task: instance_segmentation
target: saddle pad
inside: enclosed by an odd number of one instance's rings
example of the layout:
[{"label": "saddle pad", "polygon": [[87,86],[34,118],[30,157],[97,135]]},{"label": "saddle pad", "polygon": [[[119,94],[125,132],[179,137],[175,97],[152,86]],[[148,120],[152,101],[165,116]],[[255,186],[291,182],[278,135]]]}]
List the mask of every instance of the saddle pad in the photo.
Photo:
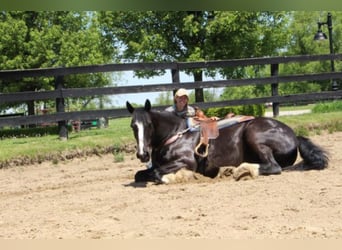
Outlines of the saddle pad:
[{"label": "saddle pad", "polygon": [[[217,121],[217,125],[218,129],[226,128],[238,123],[247,121],[251,120],[255,118],[254,116],[249,116],[239,115],[231,118],[227,118]],[[200,131],[200,123],[199,121],[192,118],[187,118],[187,127],[190,128],[190,131]]]},{"label": "saddle pad", "polygon": [[251,120],[255,118],[256,117],[252,116],[238,115],[240,116],[235,116],[231,118],[229,118],[223,119],[218,121],[218,129],[220,129],[232,126],[232,125],[243,122]]}]

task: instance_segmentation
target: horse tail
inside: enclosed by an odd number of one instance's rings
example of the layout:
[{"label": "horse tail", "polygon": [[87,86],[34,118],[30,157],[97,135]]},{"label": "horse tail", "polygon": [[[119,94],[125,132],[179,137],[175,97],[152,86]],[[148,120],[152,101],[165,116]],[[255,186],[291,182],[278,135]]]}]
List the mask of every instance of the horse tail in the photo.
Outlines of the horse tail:
[{"label": "horse tail", "polygon": [[313,170],[311,169],[320,170],[324,169],[328,166],[329,158],[327,152],[323,149],[317,145],[315,144],[309,139],[302,136],[297,136],[297,139],[299,144],[298,146],[299,152],[303,160],[300,163],[293,166],[295,168],[292,170]]}]

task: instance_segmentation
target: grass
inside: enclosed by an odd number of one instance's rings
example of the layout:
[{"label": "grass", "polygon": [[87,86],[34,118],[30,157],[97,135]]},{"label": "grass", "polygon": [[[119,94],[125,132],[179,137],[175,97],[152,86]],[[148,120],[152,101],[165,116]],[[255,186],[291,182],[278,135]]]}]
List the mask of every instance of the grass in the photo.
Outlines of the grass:
[{"label": "grass", "polygon": [[[301,105],[297,106],[299,105],[287,106],[280,106],[280,110],[283,111],[292,111],[301,110],[305,110],[309,109],[312,110],[315,105],[313,104],[309,104],[307,105]],[[269,107],[267,111],[271,111],[273,109]]]},{"label": "grass", "polygon": [[299,135],[309,136],[311,134],[319,134],[323,131],[327,131],[331,133],[339,131],[342,131],[342,110],[337,112],[323,113],[312,113],[293,116],[288,116],[278,117],[277,119],[283,122],[293,128],[296,134]]},{"label": "grass", "polygon": [[31,158],[43,158],[47,156],[53,157],[54,155],[63,154],[70,151],[78,152],[96,149],[99,151],[107,147],[117,148],[119,144],[123,147],[129,143],[133,143],[134,141],[131,129],[129,125],[130,118],[119,119],[111,120],[108,128],[102,129],[93,129],[80,131],[79,133],[70,133],[67,141],[60,141],[57,135],[49,135],[41,137],[11,138],[0,140],[0,163],[17,157],[30,159]]},{"label": "grass", "polygon": [[[287,124],[294,129],[297,135],[302,135],[307,136],[312,133],[320,134],[323,129],[331,133],[338,131],[342,131],[342,100],[336,100],[334,101],[320,102],[315,104],[311,104],[303,106],[299,106],[294,109],[290,109],[290,107],[286,110],[291,110],[310,109],[312,113],[299,116],[291,116],[279,117],[279,121],[280,120]],[[283,108],[280,109],[284,110]]]},{"label": "grass", "polygon": [[312,108],[312,112],[317,113],[324,113],[338,111],[342,111],[342,101],[335,101],[331,102],[322,102],[317,104]]},{"label": "grass", "polygon": [[[68,158],[68,154],[81,155],[82,157],[82,152],[89,152],[89,154],[113,153],[115,161],[123,161],[123,156],[122,152],[130,145],[135,145],[133,134],[129,125],[131,118],[122,118],[109,121],[109,127],[104,129],[98,129],[94,128],[89,130],[84,130],[78,133],[73,132],[69,134],[69,139],[66,141],[59,140],[57,135],[50,135],[41,137],[9,138],[0,140],[0,168],[8,165],[9,162],[17,161],[19,159],[24,159],[23,163],[18,163],[18,165],[34,162],[40,162],[46,160],[50,160],[57,163],[62,158]],[[323,130],[332,133],[338,131],[342,131],[342,110],[340,111],[325,113],[313,113],[294,116],[284,116],[277,119],[287,124],[295,130],[296,134],[301,135],[319,134]]]}]

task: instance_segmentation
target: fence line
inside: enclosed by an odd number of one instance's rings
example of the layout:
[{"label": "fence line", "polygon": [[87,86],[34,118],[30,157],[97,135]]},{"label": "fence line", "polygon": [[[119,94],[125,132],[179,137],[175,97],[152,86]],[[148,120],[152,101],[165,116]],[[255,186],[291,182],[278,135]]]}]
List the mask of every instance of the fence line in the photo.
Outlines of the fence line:
[{"label": "fence line", "polygon": [[180,71],[189,69],[210,68],[215,68],[234,67],[256,65],[280,64],[294,62],[324,61],[325,60],[342,60],[342,54],[327,54],[323,55],[308,55],[286,56],[278,57],[256,58],[235,59],[227,60],[206,61],[196,62],[159,62],[137,63],[125,63],[97,65],[50,68],[31,69],[19,70],[0,70],[0,79],[6,79],[17,80],[26,77],[38,77],[61,76],[77,74],[99,73],[119,71],[142,70],[178,70]]},{"label": "fence line", "polygon": [[72,98],[88,96],[115,95],[133,93],[156,92],[171,91],[180,87],[189,89],[200,88],[213,88],[253,85],[251,84],[258,85],[270,84],[274,82],[281,83],[295,82],[312,81],[319,81],[340,78],[342,78],[342,72],[328,72],[330,73],[310,74],[283,76],[275,76],[258,78],[240,79],[217,80],[207,81],[188,82],[164,84],[163,83],[157,84],[152,84],[140,86],[120,86],[116,87],[82,88],[69,88],[67,89],[63,88],[58,90],[46,91],[29,91],[4,94],[0,94],[0,103],[15,102],[19,100],[22,102],[32,100],[46,100],[58,98]]},{"label": "fence line", "polygon": [[[342,54],[326,55],[307,55],[283,57],[255,58],[199,62],[146,63],[113,64],[54,68],[37,69],[15,70],[4,70],[0,71],[0,80],[18,80],[27,77],[55,77],[55,90],[47,91],[32,91],[12,93],[0,93],[0,103],[19,102],[47,100],[56,100],[57,113],[44,115],[36,115],[12,117],[7,116],[0,118],[0,126],[11,125],[9,126],[17,125],[36,124],[48,122],[58,122],[60,127],[60,138],[67,137],[66,124],[66,120],[92,119],[104,116],[113,118],[129,116],[129,113],[124,109],[97,110],[89,111],[65,112],[64,98],[74,98],[86,96],[117,95],[131,93],[156,92],[171,91],[181,87],[189,89],[196,89],[226,87],[251,85],[268,84],[272,86],[272,95],[268,97],[224,101],[208,103],[203,102],[193,104],[202,108],[252,104],[271,102],[273,103],[273,113],[276,117],[279,113],[279,104],[286,102],[311,101],[342,98],[342,91],[331,91],[316,93],[283,96],[279,96],[278,89],[278,83],[300,82],[307,81],[317,81],[337,79],[342,79],[342,72],[327,72],[311,74],[285,75],[287,76],[279,75],[279,64],[295,62],[306,62],[328,60],[342,60]],[[128,71],[131,70],[170,70],[172,77],[172,83],[112,87],[90,88],[64,88],[63,77],[67,75],[76,74],[83,74],[118,71]],[[257,78],[217,80],[210,81],[180,82],[179,72],[183,70],[235,67],[244,67],[252,65],[270,65],[270,76]]]}]

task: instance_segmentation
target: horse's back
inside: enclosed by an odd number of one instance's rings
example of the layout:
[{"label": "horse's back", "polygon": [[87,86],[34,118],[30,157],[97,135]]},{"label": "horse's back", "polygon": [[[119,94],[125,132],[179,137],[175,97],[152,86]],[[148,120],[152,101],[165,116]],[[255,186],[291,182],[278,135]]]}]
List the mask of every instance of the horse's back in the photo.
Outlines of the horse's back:
[{"label": "horse's back", "polygon": [[244,133],[246,140],[251,141],[258,143],[262,143],[267,144],[272,143],[276,143],[278,147],[280,147],[282,152],[284,148],[290,148],[294,146],[297,147],[297,140],[296,136],[294,132],[290,127],[283,123],[275,119],[262,117],[259,117],[250,121],[247,125]]},{"label": "horse's back", "polygon": [[262,162],[261,156],[264,155],[263,151],[267,150],[271,151],[279,165],[283,167],[293,164],[297,156],[297,148],[298,142],[295,134],[292,129],[283,123],[271,118],[258,117],[252,120],[221,129],[219,137],[215,140],[211,140],[211,148],[209,154],[209,162],[215,166],[238,166],[244,162]]}]

